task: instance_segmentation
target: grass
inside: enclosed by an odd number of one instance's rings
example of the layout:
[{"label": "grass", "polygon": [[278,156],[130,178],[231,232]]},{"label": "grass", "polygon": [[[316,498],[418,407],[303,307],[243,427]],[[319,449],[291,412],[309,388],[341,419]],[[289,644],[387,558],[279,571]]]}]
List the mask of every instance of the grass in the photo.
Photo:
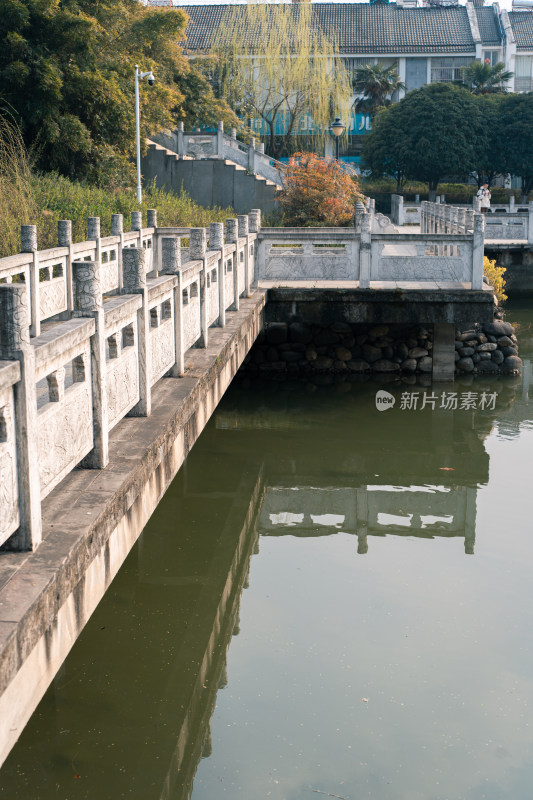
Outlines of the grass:
[{"label": "grass", "polygon": [[131,210],[142,210],[145,222],[147,209],[156,208],[158,212],[158,225],[182,227],[190,226],[201,227],[236,215],[232,208],[204,208],[198,205],[184,192],[176,196],[154,186],[147,187],[143,192],[143,202],[139,207],[134,189],[109,190],[76,182],[54,173],[38,174],[32,170],[31,161],[17,128],[8,120],[0,116],[0,220],[0,258],[20,252],[20,225],[25,224],[36,224],[39,250],[57,246],[57,222],[61,219],[72,219],[73,241],[86,240],[86,221],[88,216],[100,216],[102,236],[110,235],[111,217],[114,213],[124,213],[124,229],[129,231]]}]

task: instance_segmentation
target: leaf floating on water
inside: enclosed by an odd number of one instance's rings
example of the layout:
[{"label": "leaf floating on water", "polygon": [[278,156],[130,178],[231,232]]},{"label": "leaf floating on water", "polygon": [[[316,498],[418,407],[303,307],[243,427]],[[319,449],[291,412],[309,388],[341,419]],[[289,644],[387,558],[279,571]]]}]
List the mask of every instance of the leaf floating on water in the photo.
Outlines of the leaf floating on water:
[{"label": "leaf floating on water", "polygon": [[455,468],[445,467],[441,467],[440,470],[443,471],[455,471]]},{"label": "leaf floating on water", "polygon": [[368,698],[361,698],[361,701],[367,703],[369,702]]}]

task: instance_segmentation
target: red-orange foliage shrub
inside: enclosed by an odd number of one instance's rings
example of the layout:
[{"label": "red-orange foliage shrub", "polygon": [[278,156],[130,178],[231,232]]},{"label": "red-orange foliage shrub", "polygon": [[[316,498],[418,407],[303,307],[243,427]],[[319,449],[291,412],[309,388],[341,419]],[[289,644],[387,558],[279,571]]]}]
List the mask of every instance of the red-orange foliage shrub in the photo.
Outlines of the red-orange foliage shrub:
[{"label": "red-orange foliage shrub", "polygon": [[354,173],[341,166],[336,160],[322,158],[313,153],[301,152],[290,157],[286,175],[285,185],[278,198],[285,225],[298,227],[307,226],[342,226],[347,224],[353,219],[355,202],[362,197]]}]

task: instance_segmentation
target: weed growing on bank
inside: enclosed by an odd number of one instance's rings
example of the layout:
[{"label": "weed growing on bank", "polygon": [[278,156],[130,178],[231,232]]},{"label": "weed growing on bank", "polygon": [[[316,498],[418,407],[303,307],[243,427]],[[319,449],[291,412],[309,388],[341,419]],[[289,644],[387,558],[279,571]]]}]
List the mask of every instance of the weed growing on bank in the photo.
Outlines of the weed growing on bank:
[{"label": "weed growing on bank", "polygon": [[[9,120],[0,115],[0,217],[2,221],[0,228],[0,258],[20,252],[20,225],[25,224],[36,224],[38,232],[38,248],[45,249],[57,245],[57,222],[61,219],[72,219],[74,241],[83,241],[87,236],[86,221],[88,216],[100,216],[102,236],[110,234],[112,213],[124,213],[124,228],[129,231],[131,211],[139,209],[134,189],[111,190],[72,181],[55,173],[39,174],[32,171],[31,159],[18,130]],[[213,221],[222,221],[226,218],[236,216],[231,208],[204,208],[198,205],[184,192],[177,196],[151,185],[143,191],[143,200],[141,208],[145,222],[147,208],[157,208],[159,226],[189,226],[202,227]]]}]

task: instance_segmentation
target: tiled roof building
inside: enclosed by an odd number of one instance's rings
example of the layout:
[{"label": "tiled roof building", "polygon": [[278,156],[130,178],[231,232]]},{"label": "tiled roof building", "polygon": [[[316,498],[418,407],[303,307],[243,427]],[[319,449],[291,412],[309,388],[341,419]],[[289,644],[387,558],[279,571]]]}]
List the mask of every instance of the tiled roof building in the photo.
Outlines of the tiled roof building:
[{"label": "tiled roof building", "polygon": [[[508,88],[517,91],[533,91],[533,14],[526,11],[505,12],[496,2],[486,8],[469,2],[451,7],[409,7],[415,0],[399,0],[395,3],[312,3],[316,26],[334,34],[340,54],[353,66],[370,61],[397,62],[399,74],[409,90],[430,82],[454,80],[460,76],[460,68],[472,60],[489,59],[492,64],[503,61],[507,70],[516,73]],[[222,5],[180,5],[190,17],[185,48],[191,53],[209,51],[222,21],[234,6]],[[299,4],[295,3],[292,7],[294,15],[299,14]]]}]

